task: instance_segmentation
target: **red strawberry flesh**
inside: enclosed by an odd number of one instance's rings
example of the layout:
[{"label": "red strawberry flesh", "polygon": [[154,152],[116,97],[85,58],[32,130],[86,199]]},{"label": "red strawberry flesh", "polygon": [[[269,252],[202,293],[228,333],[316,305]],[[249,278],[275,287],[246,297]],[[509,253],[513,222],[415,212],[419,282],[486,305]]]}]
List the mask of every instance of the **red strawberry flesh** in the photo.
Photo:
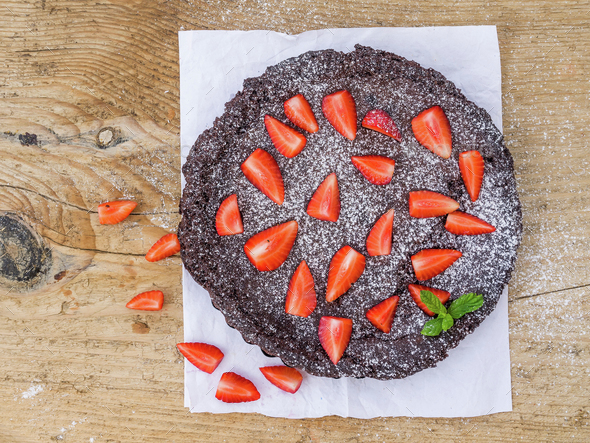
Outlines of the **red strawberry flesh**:
[{"label": "red strawberry flesh", "polygon": [[332,302],[349,290],[353,283],[357,281],[364,271],[365,265],[365,257],[348,245],[341,248],[333,257],[330,263],[327,286],[326,299],[328,302]]},{"label": "red strawberry flesh", "polygon": [[285,313],[303,317],[308,317],[315,309],[317,301],[313,277],[306,262],[302,261],[291,278],[288,289],[285,307]]},{"label": "red strawberry flesh", "polygon": [[479,235],[493,232],[497,229],[490,224],[482,220],[475,216],[459,211],[455,211],[447,216],[447,219],[445,225],[445,229],[450,232],[457,235]]},{"label": "red strawberry flesh", "polygon": [[308,215],[320,220],[335,222],[338,220],[340,211],[340,198],[337,178],[335,173],[332,173],[321,183],[313,195],[308,205],[307,210]]},{"label": "red strawberry flesh", "polygon": [[242,220],[238,205],[237,196],[238,195],[234,194],[226,198],[221,204],[216,215],[216,228],[217,232],[220,236],[240,234],[244,232]]},{"label": "red strawberry flesh", "polygon": [[253,383],[249,380],[233,372],[226,372],[221,376],[215,396],[217,399],[227,403],[237,403],[254,401],[260,399],[260,394]]},{"label": "red strawberry flesh", "polygon": [[215,346],[203,343],[190,342],[192,343],[178,343],[177,348],[186,359],[197,368],[207,373],[211,374],[218,367],[224,356],[223,352]]},{"label": "red strawberry flesh", "polygon": [[452,141],[450,124],[443,110],[440,106],[434,106],[423,111],[412,120],[412,128],[415,136],[418,142],[439,156],[446,159],[450,157],[452,149]]},{"label": "red strawberry flesh", "polygon": [[360,171],[363,176],[373,184],[378,185],[385,185],[391,182],[394,171],[395,164],[395,160],[382,156],[371,155],[367,156],[354,156],[350,158],[354,166]]},{"label": "red strawberry flesh", "polygon": [[459,166],[464,183],[472,201],[475,202],[478,198],[483,180],[485,164],[482,155],[477,151],[474,150],[463,152],[459,155]]},{"label": "red strawberry flesh", "polygon": [[296,238],[299,224],[295,221],[290,221],[285,223],[271,227],[252,236],[245,244],[244,250],[251,263],[260,271],[272,271],[280,267],[287,258],[292,248]]},{"label": "red strawberry flesh", "polygon": [[393,296],[388,298],[367,311],[366,316],[373,325],[384,333],[390,333],[399,300],[399,296]]},{"label": "red strawberry flesh", "polygon": [[428,280],[441,273],[453,264],[456,260],[463,255],[460,251],[448,249],[424,249],[411,257],[412,263],[416,277],[420,281]]},{"label": "red strawberry flesh", "polygon": [[287,117],[292,123],[308,132],[313,133],[317,132],[319,128],[313,112],[309,104],[302,94],[298,94],[284,102],[284,110]]},{"label": "red strawberry flesh", "polygon": [[284,198],[284,186],[282,176],[278,165],[275,159],[267,152],[259,148],[254,151],[241,165],[241,169],[246,177],[253,185],[277,204],[282,205]]},{"label": "red strawberry flesh", "polygon": [[409,212],[412,217],[419,218],[425,218],[442,216],[453,212],[459,208],[459,203],[451,198],[436,192],[428,191],[414,191],[409,193]]},{"label": "red strawberry flesh", "polygon": [[106,202],[99,205],[98,210],[99,220],[100,224],[116,224],[122,221],[128,217],[138,204],[133,201],[114,201],[112,202]]},{"label": "red strawberry flesh", "polygon": [[335,365],[339,362],[349,343],[352,330],[352,320],[345,318],[333,317],[329,316],[325,316],[320,319],[318,331],[319,339],[322,346],[328,355],[330,359]]},{"label": "red strawberry flesh", "polygon": [[303,378],[300,372],[293,368],[282,366],[268,366],[259,368],[265,378],[278,388],[290,393],[296,393],[301,386]]},{"label": "red strawberry flesh", "polygon": [[322,109],[324,114],[327,119],[338,132],[348,139],[353,140],[356,138],[357,126],[357,119],[356,106],[352,96],[347,90],[342,90],[324,97],[322,104]]},{"label": "red strawberry flesh", "polygon": [[382,110],[375,109],[368,112],[365,116],[362,122],[362,126],[368,129],[374,130],[391,137],[401,143],[401,134],[395,123],[389,114]]},{"label": "red strawberry flesh", "polygon": [[294,129],[271,116],[266,115],[264,120],[267,131],[276,149],[283,155],[289,158],[293,158],[301,152],[307,142],[306,137]]},{"label": "red strawberry flesh", "polygon": [[156,290],[141,293],[137,295],[126,304],[126,308],[137,310],[154,311],[158,311],[162,309],[164,298],[162,291]]},{"label": "red strawberry flesh", "polygon": [[145,257],[147,261],[152,262],[158,261],[175,254],[179,252],[181,248],[178,239],[177,235],[173,233],[170,233],[165,235],[160,239],[152,246],[148,252]]},{"label": "red strawberry flesh", "polygon": [[391,209],[380,217],[371,230],[368,237],[367,236],[366,245],[367,251],[369,256],[375,256],[388,255],[391,253],[392,245],[392,235],[394,215],[394,210]]}]

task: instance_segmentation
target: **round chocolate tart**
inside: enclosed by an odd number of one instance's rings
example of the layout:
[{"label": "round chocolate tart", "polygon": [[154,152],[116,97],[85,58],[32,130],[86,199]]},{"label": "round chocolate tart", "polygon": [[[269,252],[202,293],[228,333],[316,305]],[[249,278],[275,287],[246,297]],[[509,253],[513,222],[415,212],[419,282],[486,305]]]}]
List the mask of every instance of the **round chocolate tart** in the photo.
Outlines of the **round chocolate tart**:
[{"label": "round chocolate tart", "polygon": [[[224,113],[198,137],[183,168],[186,183],[180,206],[182,217],[178,232],[183,263],[194,279],[208,291],[215,307],[223,313],[229,326],[237,329],[248,343],[258,345],[265,353],[280,357],[285,364],[318,376],[338,378],[342,376],[384,379],[402,378],[436,365],[493,311],[513,270],[522,230],[520,205],[514,177],[512,157],[487,112],[467,99],[458,88],[440,73],[388,52],[357,45],[350,54],[327,50],[309,52],[270,67],[261,76],[245,80],[242,91],[226,104]],[[450,292],[450,302],[467,293],[483,294],[483,307],[456,320],[453,327],[431,338],[420,333],[430,318],[409,295],[408,284],[420,284]],[[414,218],[409,214],[409,193],[422,190],[434,191],[457,201],[461,211],[478,217],[497,228],[493,232],[479,235],[456,235],[444,229],[446,217]],[[261,272],[250,261],[243,246],[254,235],[268,228],[294,220],[298,223],[297,237],[287,258],[276,270]],[[453,140],[450,158],[443,158],[417,142],[411,122],[422,111],[439,105],[448,119]],[[240,167],[245,160],[260,147],[277,161],[284,184],[284,202],[279,205],[250,183]],[[364,272],[343,295],[330,302],[325,300],[332,256],[347,245],[366,257]],[[290,280],[301,262],[306,261],[314,281],[318,304],[307,318],[286,313],[285,304]],[[358,131],[354,140],[342,136],[322,113],[323,98],[340,90],[350,91],[356,105]],[[339,361],[335,365],[322,346],[317,332],[321,318],[327,316],[352,319],[351,339]],[[341,205],[337,222],[314,219],[305,211],[318,186],[331,174],[336,173]],[[447,270],[421,283],[414,272],[411,257],[423,249],[452,249],[463,253]],[[264,124],[268,114],[302,133],[308,139],[302,152],[290,159],[276,150]],[[351,156],[381,155],[396,161],[392,181],[384,186],[370,183],[351,162]],[[459,168],[459,154],[474,150],[480,152],[485,165],[481,192],[474,203],[469,196]],[[392,208],[394,212],[391,254],[370,257],[366,245],[367,236],[378,219]],[[222,201],[236,193],[244,230],[241,234],[220,236],[216,229],[216,215]],[[312,134],[293,125],[285,115],[284,102],[301,93],[310,105],[320,129]],[[366,318],[367,311],[393,295],[400,296],[390,333],[379,330]],[[392,118],[401,133],[401,141],[360,125],[369,110],[384,110]]]}]

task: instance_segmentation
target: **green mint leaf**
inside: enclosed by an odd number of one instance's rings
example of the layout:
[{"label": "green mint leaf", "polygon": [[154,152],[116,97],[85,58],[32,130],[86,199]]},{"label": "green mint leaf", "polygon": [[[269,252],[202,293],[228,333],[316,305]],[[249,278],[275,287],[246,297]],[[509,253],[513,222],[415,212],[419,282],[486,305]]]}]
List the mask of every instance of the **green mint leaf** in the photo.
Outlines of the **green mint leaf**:
[{"label": "green mint leaf", "polygon": [[439,318],[435,318],[437,319],[432,319],[425,323],[424,328],[423,328],[421,332],[423,335],[430,336],[438,336],[442,331],[442,324],[443,320]]},{"label": "green mint leaf", "polygon": [[448,311],[451,316],[455,319],[459,319],[464,315],[468,313],[472,312],[480,308],[483,304],[483,295],[479,295],[474,293],[468,293],[470,294],[465,294],[460,297],[452,302],[450,306]]},{"label": "green mint leaf", "polygon": [[443,330],[446,331],[452,327],[454,323],[454,321],[453,317],[449,314],[447,313],[442,320],[442,321],[441,325]]},{"label": "green mint leaf", "polygon": [[445,314],[448,312],[444,306],[440,301],[432,292],[423,290],[420,293],[420,299],[426,306],[429,310],[436,314]]}]

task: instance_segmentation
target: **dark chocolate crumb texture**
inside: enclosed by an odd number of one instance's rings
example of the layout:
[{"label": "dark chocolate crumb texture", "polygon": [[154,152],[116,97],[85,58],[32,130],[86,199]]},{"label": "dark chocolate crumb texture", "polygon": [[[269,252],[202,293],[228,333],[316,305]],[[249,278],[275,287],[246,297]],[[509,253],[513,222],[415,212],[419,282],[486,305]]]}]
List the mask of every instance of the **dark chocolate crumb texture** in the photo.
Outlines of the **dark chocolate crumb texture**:
[{"label": "dark chocolate crumb texture", "polygon": [[[280,357],[284,363],[314,375],[337,378],[343,376],[383,379],[402,378],[436,365],[493,311],[513,270],[522,230],[520,205],[513,173],[513,161],[488,113],[470,101],[442,74],[396,55],[357,45],[352,53],[344,53],[328,50],[308,52],[268,68],[262,76],[245,80],[243,88],[226,106],[224,114],[216,119],[214,125],[198,137],[183,168],[186,181],[180,206],[182,217],[178,232],[183,263],[194,279],[208,291],[215,307],[223,313],[229,326],[236,328],[248,343],[258,345],[265,353]],[[484,306],[456,321],[454,327],[432,338],[420,333],[429,317],[410,296],[408,284],[421,284],[451,292],[449,303],[466,293],[484,294]],[[409,192],[423,190],[434,191],[457,201],[460,211],[476,216],[497,228],[494,232],[480,235],[455,235],[445,229],[445,217],[416,218],[409,215]],[[254,234],[294,219],[298,224],[297,236],[288,257],[275,271],[261,272],[250,262],[243,247]],[[430,107],[441,106],[450,124],[453,150],[447,160],[418,143],[412,129],[412,119]],[[239,167],[259,147],[269,153],[278,163],[284,183],[284,201],[280,206],[255,187]],[[331,302],[325,301],[331,258],[347,244],[366,257],[364,272],[347,292]],[[290,278],[304,259],[312,275],[318,306],[305,318],[284,312]],[[322,113],[322,99],[342,89],[350,92],[356,105],[358,131],[354,140],[342,136]],[[335,365],[319,342],[318,329],[321,318],[329,315],[353,320],[350,342]],[[319,185],[332,173],[336,174],[340,198],[340,212],[336,222],[311,217],[305,210]],[[417,280],[410,257],[424,249],[450,249],[460,251],[462,256],[443,272],[423,282]],[[265,115],[271,116],[304,134],[307,142],[299,154],[290,159],[277,151],[265,127]],[[392,181],[384,186],[371,184],[351,162],[351,156],[380,155],[396,160]],[[460,173],[459,154],[473,149],[482,155],[485,165],[480,197],[473,203]],[[368,256],[366,238],[378,219],[394,208],[392,247],[390,255]],[[309,103],[320,129],[312,134],[294,126],[286,117],[283,102],[300,93]],[[244,231],[237,235],[217,235],[216,214],[223,200],[236,193]],[[390,333],[381,332],[366,318],[367,310],[395,295],[400,296]],[[362,118],[371,110],[383,110],[392,117],[401,135],[401,141],[361,126]]]}]

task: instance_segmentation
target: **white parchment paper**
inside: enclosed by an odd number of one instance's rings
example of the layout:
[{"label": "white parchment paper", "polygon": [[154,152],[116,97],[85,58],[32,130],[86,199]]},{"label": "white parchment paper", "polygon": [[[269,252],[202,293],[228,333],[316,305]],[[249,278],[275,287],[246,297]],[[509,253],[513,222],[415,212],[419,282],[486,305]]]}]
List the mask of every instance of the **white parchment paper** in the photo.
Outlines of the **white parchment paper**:
[{"label": "white parchment paper", "polygon": [[[226,355],[214,374],[206,374],[185,361],[185,404],[193,412],[256,412],[275,417],[301,418],[337,415],[345,417],[368,418],[384,416],[468,417],[512,410],[508,326],[508,298],[505,290],[495,311],[439,365],[401,380],[384,381],[346,378],[336,380],[304,374],[302,386],[296,394],[288,394],[271,385],[260,373],[258,367],[281,364],[280,359],[265,357],[257,346],[248,345],[238,332],[227,325],[222,314],[213,307],[206,291],[197,284],[187,272],[183,270],[184,338],[186,342],[206,342],[218,346]],[[488,111],[497,127],[502,129],[501,76],[499,48],[495,26],[467,27],[336,29],[312,31],[295,36],[266,31],[179,31],[180,67],[181,147],[183,164],[197,136],[223,113],[225,103],[241,90],[244,79],[262,74],[267,67],[310,50],[330,48],[346,52],[351,51],[357,43],[393,52],[439,71],[458,86],[468,98]],[[215,400],[215,390],[222,373],[231,370],[253,381],[261,394],[261,399],[252,403],[228,404]],[[447,388],[443,397],[440,391]]]}]

